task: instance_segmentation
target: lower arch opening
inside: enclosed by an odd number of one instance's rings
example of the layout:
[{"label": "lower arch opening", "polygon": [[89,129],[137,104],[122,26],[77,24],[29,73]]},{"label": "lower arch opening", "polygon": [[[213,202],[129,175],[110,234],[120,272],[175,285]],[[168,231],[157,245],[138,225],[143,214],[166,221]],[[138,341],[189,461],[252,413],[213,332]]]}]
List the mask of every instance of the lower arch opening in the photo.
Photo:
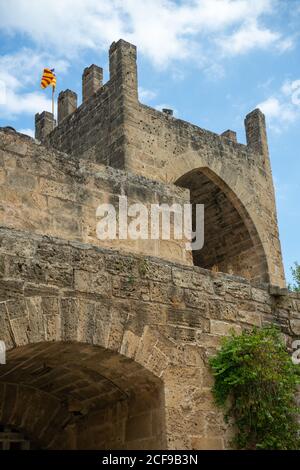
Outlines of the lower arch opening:
[{"label": "lower arch opening", "polygon": [[[52,449],[159,449],[165,448],[164,394],[161,380],[133,360],[114,352],[100,347],[77,343],[38,343],[16,348],[8,352],[6,365],[0,367],[0,395],[3,405],[0,411],[0,444],[1,442],[1,429],[7,430],[6,441],[3,433],[2,445],[5,449],[16,448],[19,442],[19,448]],[[13,436],[15,441],[11,440],[12,447],[6,443]]]}]

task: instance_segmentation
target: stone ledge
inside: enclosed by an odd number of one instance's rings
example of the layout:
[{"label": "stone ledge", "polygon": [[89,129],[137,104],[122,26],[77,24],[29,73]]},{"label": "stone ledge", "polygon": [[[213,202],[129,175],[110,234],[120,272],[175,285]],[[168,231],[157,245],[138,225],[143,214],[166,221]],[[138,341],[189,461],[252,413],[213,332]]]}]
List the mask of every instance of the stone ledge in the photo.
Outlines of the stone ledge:
[{"label": "stone ledge", "polygon": [[270,285],[269,288],[269,293],[274,296],[277,297],[285,296],[289,295],[289,290],[286,288],[282,288],[278,286],[272,285]]},{"label": "stone ledge", "polygon": [[[248,280],[239,276],[218,272],[216,273],[206,269],[195,266],[191,266],[174,261],[167,260],[157,257],[128,252],[94,245],[89,243],[84,243],[80,241],[68,241],[64,239],[30,232],[21,230],[8,228],[0,225],[0,237],[11,239],[15,238],[21,240],[26,240],[26,243],[30,244],[32,242],[37,243],[41,242],[48,243],[62,247],[71,247],[88,252],[98,253],[104,255],[110,255],[129,260],[133,260],[137,263],[144,261],[148,261],[153,263],[158,266],[166,268],[166,266],[176,270],[177,268],[183,272],[188,272],[193,273],[196,277],[198,273],[200,277],[204,275],[213,282],[219,283],[226,282],[231,282],[242,285],[252,287],[257,290],[266,291],[267,289],[267,285],[261,285],[259,288],[256,283],[252,283]],[[4,254],[12,254],[5,251]],[[0,245],[0,253],[2,251]]]}]

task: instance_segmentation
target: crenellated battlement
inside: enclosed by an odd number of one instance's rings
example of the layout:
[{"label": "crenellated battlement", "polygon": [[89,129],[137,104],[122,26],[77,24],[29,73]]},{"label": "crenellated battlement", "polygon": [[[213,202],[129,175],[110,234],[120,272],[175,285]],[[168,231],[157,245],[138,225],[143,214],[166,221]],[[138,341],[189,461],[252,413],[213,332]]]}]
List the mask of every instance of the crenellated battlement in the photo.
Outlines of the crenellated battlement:
[{"label": "crenellated battlement", "polygon": [[[38,114],[36,118],[36,136],[39,140],[46,141],[60,150],[67,151],[76,155],[90,158],[92,152],[84,152],[93,145],[94,139],[91,135],[97,133],[100,141],[109,129],[104,124],[105,119],[113,119],[122,124],[125,112],[129,112],[129,105],[137,115],[151,109],[151,114],[155,109],[141,105],[138,100],[138,87],[136,57],[137,58],[135,46],[121,39],[110,46],[109,53],[109,71],[110,77],[107,83],[103,85],[103,70],[100,66],[93,64],[84,69],[82,77],[82,104],[77,108],[77,94],[70,90],[61,91],[58,97],[58,123],[56,127],[52,113]],[[268,159],[268,149],[265,120],[264,116],[260,110],[254,110],[245,117],[246,142],[247,141],[246,149],[264,157],[257,160],[257,164],[263,167]],[[175,128],[182,125],[182,121],[174,118],[172,110],[155,111],[164,126]],[[191,138],[197,140],[197,132],[208,135],[215,134],[189,123],[183,123],[189,127],[188,132]],[[226,139],[222,142],[237,143],[236,131],[228,130],[220,135]],[[106,157],[104,163],[114,166],[126,165],[126,161],[112,158],[110,162]],[[83,151],[81,143],[77,143],[76,134],[80,133],[81,141],[87,136]],[[91,122],[88,130],[85,125],[86,120]],[[96,111],[97,119],[92,119]],[[69,140],[75,141],[71,146]]]}]

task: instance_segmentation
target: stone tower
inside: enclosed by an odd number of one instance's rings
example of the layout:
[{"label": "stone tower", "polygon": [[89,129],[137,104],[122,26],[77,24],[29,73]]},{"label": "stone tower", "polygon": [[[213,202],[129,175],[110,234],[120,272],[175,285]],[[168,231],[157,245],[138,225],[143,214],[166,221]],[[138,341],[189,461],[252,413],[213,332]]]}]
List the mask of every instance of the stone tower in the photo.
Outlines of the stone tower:
[{"label": "stone tower", "polygon": [[[121,40],[111,46],[109,52],[109,81],[103,85],[103,69],[95,64],[85,68],[82,79],[83,103],[78,107],[76,93],[68,89],[59,94],[57,127],[51,113],[43,112],[35,117],[37,141],[5,127],[0,130],[0,338],[7,346],[7,364],[0,367],[0,445],[10,446],[1,433],[19,434],[22,448],[117,449],[201,449],[228,448],[232,431],[225,423],[211,396],[212,377],[208,365],[208,357],[216,351],[224,334],[274,322],[279,324],[289,343],[300,331],[300,297],[286,291],[278,231],[274,194],[264,115],[257,108],[245,118],[247,145],[239,144],[232,129],[219,135],[173,117],[171,110],[160,112],[139,103],[135,46]],[[200,203],[205,205],[205,243],[201,250],[189,252],[181,239],[99,240],[96,235],[96,210],[100,203],[114,203],[125,194],[130,203],[141,202],[145,205]]]}]

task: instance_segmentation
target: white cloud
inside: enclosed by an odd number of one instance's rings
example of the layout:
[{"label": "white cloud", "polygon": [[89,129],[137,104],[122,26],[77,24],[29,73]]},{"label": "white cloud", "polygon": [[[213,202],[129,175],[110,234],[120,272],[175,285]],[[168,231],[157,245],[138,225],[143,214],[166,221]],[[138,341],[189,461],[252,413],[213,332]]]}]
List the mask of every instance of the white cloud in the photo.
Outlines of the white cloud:
[{"label": "white cloud", "polygon": [[275,97],[271,97],[257,105],[267,117],[271,120],[276,119],[285,122],[292,122],[296,120],[298,115],[297,111],[292,107],[290,103],[284,102]]},{"label": "white cloud", "polygon": [[[281,50],[283,47],[281,40],[281,34],[259,26],[255,20],[251,20],[244,23],[237,31],[230,35],[219,40],[218,40],[224,52],[230,55],[235,55],[245,53],[253,49],[258,49],[256,48],[264,49],[269,47],[273,44]],[[287,49],[287,44],[285,46]]]},{"label": "white cloud", "polygon": [[5,104],[6,100],[6,85],[3,79],[2,81],[0,76],[0,106],[4,104]]},{"label": "white cloud", "polygon": [[51,99],[47,98],[46,93],[38,92],[26,92],[22,91],[21,87],[10,87],[9,82],[5,87],[5,92],[3,96],[3,100],[0,101],[0,118],[9,119],[15,119],[18,115],[27,114],[32,115],[43,110],[51,111],[52,103]]},{"label": "white cloud", "polygon": [[289,124],[296,122],[300,117],[300,80],[296,80],[294,81],[288,81],[284,83],[279,91],[257,105],[265,115],[271,126],[275,131],[280,132]]},{"label": "white cloud", "polygon": [[18,132],[29,136],[33,138],[34,138],[34,130],[32,129],[27,128],[29,129],[19,129]]},{"label": "white cloud", "polygon": [[[65,72],[72,61],[76,63],[77,55],[87,50],[106,51],[110,44],[121,37],[137,45],[139,53],[145,55],[159,70],[170,66],[170,76],[177,80],[183,77],[186,70],[180,62],[186,60],[202,69],[206,76],[218,80],[224,76],[224,68],[222,62],[224,55],[238,55],[254,49],[272,48],[281,52],[292,46],[292,39],[283,36],[281,32],[264,26],[264,18],[274,13],[278,0],[113,0],[53,0],[49,2],[41,0],[12,0],[5,2],[0,0],[0,32],[12,36],[18,33],[29,40],[32,45],[31,49],[23,48],[13,54],[0,57],[0,117],[11,118],[23,113],[31,114],[43,109],[50,110],[51,104],[47,92],[31,92],[27,90],[38,89],[41,71],[44,66],[55,66],[57,72]],[[141,101],[152,102],[155,97],[155,91],[140,89]]]},{"label": "white cloud", "polygon": [[[28,0],[11,0],[7,2],[1,2],[0,11],[0,29],[10,34],[17,32],[24,34],[45,50],[53,48],[58,56],[65,57],[76,54],[83,49],[105,50],[111,42],[121,37],[136,44],[140,52],[147,56],[156,66],[163,67],[174,61],[190,59],[200,63],[207,60],[207,48],[204,42],[208,41],[214,48],[216,44],[222,49],[230,50],[230,54],[240,54],[254,48],[265,48],[274,44],[283,50],[291,46],[291,39],[283,38],[281,34],[259,25],[264,15],[272,15],[278,0],[183,0],[179,1],[171,0],[102,0],[53,0],[46,5],[42,0],[30,0],[30,7]],[[222,37],[227,39],[228,47],[221,42]]]},{"label": "white cloud", "polygon": [[0,56],[0,81],[2,90],[0,104],[0,118],[13,118],[18,115],[23,114],[33,114],[42,110],[47,110],[51,111],[51,101],[48,91],[39,91],[29,92],[25,90],[29,87],[39,89],[40,85],[41,73],[45,64],[50,66],[55,63],[56,70],[62,72],[66,71],[68,67],[67,61],[55,58],[45,53],[36,53],[30,49],[24,48],[14,54]]},{"label": "white cloud", "polygon": [[43,110],[51,111],[52,102],[43,94],[39,92],[19,93],[14,92],[13,90],[9,90],[6,94],[6,103],[0,107],[0,117],[13,118],[21,114],[27,114],[32,115]]},{"label": "white cloud", "polygon": [[300,80],[296,80],[292,81],[287,81],[283,84],[282,88],[282,92],[287,96],[291,98],[292,104],[297,105],[295,106],[300,106]]},{"label": "white cloud", "polygon": [[25,34],[39,45],[50,49],[54,47],[59,54],[64,55],[74,54],[79,49],[99,47],[103,49],[107,47],[107,42],[111,42],[123,32],[123,23],[119,17],[119,11],[116,7],[118,2],[114,1],[110,2],[103,0],[53,0],[49,2],[41,0],[30,0],[30,6],[28,0],[10,0],[10,2],[1,2],[0,29],[9,32],[20,32]]},{"label": "white cloud", "polygon": [[68,68],[69,64],[66,60],[55,57],[48,53],[38,53],[31,49],[27,48],[23,48],[12,54],[8,54],[0,56],[0,77],[9,87],[14,89],[24,87],[35,82],[39,83],[42,70],[46,66],[50,67],[55,64],[56,71],[65,72]]},{"label": "white cloud", "polygon": [[221,64],[215,63],[213,63],[204,68],[204,72],[207,78],[211,81],[217,81],[225,77],[225,72],[224,68]]},{"label": "white cloud", "polygon": [[281,38],[276,45],[277,49],[281,52],[284,52],[294,48],[295,44],[295,42],[293,38],[292,37],[288,37],[286,38]]},{"label": "white cloud", "polygon": [[152,90],[144,89],[143,87],[139,87],[138,92],[140,101],[149,102],[153,101],[154,98],[156,98],[157,94],[156,92]]},{"label": "white cloud", "polygon": [[270,97],[257,105],[261,110],[269,119],[276,118],[280,117],[281,113],[281,105],[278,99],[274,97]]}]

